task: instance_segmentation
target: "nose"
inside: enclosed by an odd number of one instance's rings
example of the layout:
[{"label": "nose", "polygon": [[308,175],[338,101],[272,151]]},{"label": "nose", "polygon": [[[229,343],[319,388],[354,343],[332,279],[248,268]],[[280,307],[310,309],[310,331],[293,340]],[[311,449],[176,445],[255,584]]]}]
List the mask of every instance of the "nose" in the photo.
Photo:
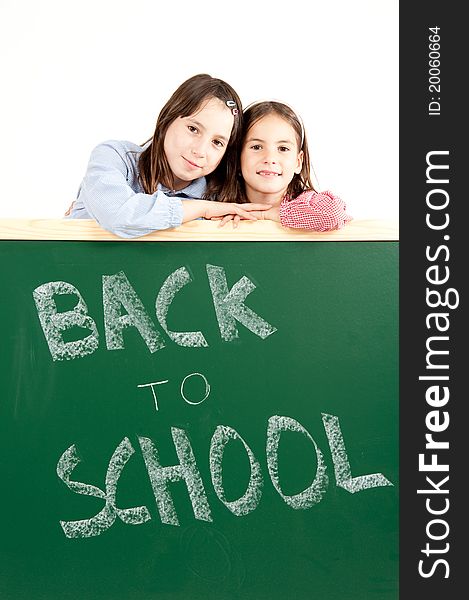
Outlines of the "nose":
[{"label": "nose", "polygon": [[276,160],[275,159],[276,157],[274,153],[274,150],[270,149],[266,149],[263,158],[263,163],[267,164],[276,164]]},{"label": "nose", "polygon": [[206,156],[207,150],[207,143],[202,141],[193,146],[191,151],[193,156],[199,158],[203,158]]}]

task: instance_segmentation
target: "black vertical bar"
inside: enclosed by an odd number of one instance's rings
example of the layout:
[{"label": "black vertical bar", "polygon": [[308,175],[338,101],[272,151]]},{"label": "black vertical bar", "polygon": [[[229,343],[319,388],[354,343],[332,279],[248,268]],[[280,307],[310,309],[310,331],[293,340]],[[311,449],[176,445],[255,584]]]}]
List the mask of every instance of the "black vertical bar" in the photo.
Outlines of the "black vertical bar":
[{"label": "black vertical bar", "polygon": [[[461,487],[467,472],[463,465],[469,453],[463,438],[469,439],[469,432],[465,433],[464,409],[469,400],[464,378],[469,369],[469,354],[465,348],[468,328],[463,325],[467,272],[469,234],[465,226],[468,200],[461,183],[469,167],[466,163],[467,120],[465,116],[467,67],[467,25],[459,2],[429,0],[422,3],[400,3],[400,329],[401,349],[400,372],[400,524],[400,599],[417,598],[449,600],[463,595],[465,576],[464,539],[462,529],[467,520],[464,516],[466,501]],[[422,461],[426,466],[433,460],[440,465],[448,465],[448,471],[431,471],[425,466],[419,466],[419,455],[424,455]],[[432,441],[449,443],[449,447],[426,448]],[[446,390],[450,397],[444,401]]]}]

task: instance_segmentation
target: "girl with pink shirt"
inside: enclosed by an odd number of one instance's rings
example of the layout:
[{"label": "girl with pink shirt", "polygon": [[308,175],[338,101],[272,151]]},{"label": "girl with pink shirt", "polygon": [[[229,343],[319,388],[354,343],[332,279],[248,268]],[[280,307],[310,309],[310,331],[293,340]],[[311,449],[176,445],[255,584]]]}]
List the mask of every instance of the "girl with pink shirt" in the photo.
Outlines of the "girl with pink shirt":
[{"label": "girl with pink shirt", "polygon": [[[351,218],[346,212],[346,204],[330,191],[319,192],[315,190],[310,178],[310,161],[306,136],[301,121],[292,109],[285,104],[275,101],[262,101],[254,104],[245,109],[244,114],[240,159],[241,172],[238,181],[237,202],[262,204],[271,206],[266,210],[253,213],[260,219],[268,219],[280,222],[283,226],[318,231],[327,231],[342,228]],[[237,215],[227,215],[221,219],[221,226],[232,219],[235,228],[241,218]]]}]

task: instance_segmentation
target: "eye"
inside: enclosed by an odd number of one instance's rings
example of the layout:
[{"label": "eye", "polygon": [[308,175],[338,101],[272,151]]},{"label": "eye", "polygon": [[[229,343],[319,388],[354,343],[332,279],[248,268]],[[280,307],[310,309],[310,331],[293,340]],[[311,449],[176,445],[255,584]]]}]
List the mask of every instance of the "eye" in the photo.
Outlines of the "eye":
[{"label": "eye", "polygon": [[250,149],[257,151],[255,150],[259,150],[261,149],[261,145],[259,144],[255,144],[250,147]]},{"label": "eye", "polygon": [[197,127],[196,127],[192,125],[188,125],[187,128],[188,126],[189,131],[193,133],[197,133],[198,131]]},{"label": "eye", "polygon": [[220,140],[216,139],[214,140],[213,141],[214,145],[218,147],[219,148],[223,148],[225,143]]},{"label": "eye", "polygon": [[281,146],[278,148],[280,152],[289,152],[290,150],[290,148],[285,146]]}]

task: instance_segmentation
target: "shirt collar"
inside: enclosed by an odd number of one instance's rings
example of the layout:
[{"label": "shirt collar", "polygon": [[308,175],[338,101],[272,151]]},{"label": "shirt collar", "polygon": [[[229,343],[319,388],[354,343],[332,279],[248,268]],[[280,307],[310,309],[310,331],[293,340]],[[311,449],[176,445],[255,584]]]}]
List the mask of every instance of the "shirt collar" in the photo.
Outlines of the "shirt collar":
[{"label": "shirt collar", "polygon": [[206,177],[201,177],[191,182],[188,186],[179,190],[173,190],[166,187],[159,183],[157,189],[161,190],[164,193],[171,196],[179,196],[181,195],[186,196],[189,198],[202,198],[202,197],[206,190]]}]

